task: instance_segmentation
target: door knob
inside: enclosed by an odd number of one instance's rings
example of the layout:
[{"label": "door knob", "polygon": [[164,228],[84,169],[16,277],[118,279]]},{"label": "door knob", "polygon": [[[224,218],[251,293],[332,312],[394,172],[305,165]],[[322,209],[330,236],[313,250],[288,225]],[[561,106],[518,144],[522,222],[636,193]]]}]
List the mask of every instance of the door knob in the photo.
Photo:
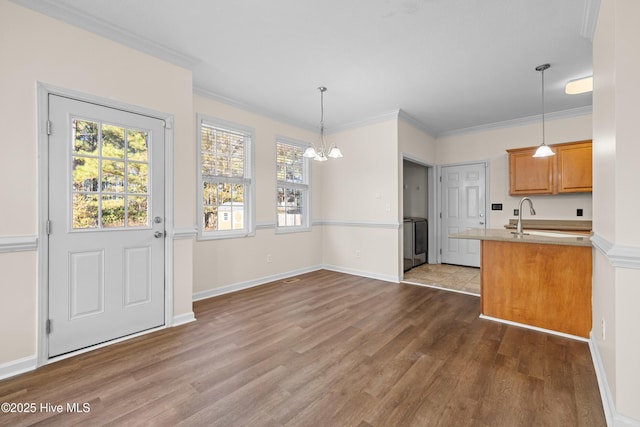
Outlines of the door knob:
[{"label": "door knob", "polygon": [[156,238],[160,238],[162,237],[164,233],[160,232],[161,231],[157,231],[154,233],[154,237]]}]

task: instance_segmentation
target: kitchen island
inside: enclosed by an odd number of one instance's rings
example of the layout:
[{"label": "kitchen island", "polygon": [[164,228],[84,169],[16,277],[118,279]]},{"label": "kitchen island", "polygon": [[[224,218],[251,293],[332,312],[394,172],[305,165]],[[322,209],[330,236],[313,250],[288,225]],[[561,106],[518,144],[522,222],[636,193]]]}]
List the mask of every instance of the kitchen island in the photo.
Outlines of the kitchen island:
[{"label": "kitchen island", "polygon": [[517,235],[505,229],[474,229],[450,235],[450,238],[481,240],[481,312],[484,317],[511,322],[584,338],[588,338],[592,326],[591,309],[592,250],[589,235],[525,230],[525,235]]}]

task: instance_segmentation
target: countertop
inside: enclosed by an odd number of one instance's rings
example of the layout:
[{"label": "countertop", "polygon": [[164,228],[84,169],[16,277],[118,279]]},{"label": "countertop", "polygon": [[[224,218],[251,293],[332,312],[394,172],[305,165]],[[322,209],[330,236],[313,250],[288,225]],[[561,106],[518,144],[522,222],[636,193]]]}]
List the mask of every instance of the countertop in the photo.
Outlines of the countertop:
[{"label": "countertop", "polygon": [[[580,231],[588,233],[592,230],[592,220],[541,220],[528,218],[522,220],[523,229],[540,230],[551,230],[574,231]],[[516,229],[518,219],[510,219],[508,224],[503,227],[510,229]]]},{"label": "countertop", "polygon": [[574,236],[569,233],[563,232],[542,232],[535,230],[524,230],[525,234],[529,232],[534,233],[538,232],[548,234],[546,235],[526,234],[522,236],[513,235],[510,230],[500,229],[473,229],[449,235],[450,238],[499,241],[518,243],[551,244],[552,245],[578,246],[592,246],[590,236],[577,234]]}]

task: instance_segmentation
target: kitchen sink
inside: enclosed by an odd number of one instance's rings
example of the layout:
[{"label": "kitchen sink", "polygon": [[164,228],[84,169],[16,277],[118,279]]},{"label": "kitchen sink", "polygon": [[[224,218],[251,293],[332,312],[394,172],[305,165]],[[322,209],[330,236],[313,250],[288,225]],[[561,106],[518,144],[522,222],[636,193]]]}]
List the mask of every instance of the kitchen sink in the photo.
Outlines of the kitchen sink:
[{"label": "kitchen sink", "polygon": [[578,234],[567,233],[548,231],[526,230],[524,232],[525,236],[527,234],[534,236],[552,237],[563,238],[570,238],[587,237],[589,236]]}]

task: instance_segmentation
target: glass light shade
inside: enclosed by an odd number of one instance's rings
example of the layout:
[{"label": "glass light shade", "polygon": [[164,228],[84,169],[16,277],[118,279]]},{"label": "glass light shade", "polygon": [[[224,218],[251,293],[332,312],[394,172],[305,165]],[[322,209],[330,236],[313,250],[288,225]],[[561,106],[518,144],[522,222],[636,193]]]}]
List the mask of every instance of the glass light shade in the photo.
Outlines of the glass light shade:
[{"label": "glass light shade", "polygon": [[315,158],[318,155],[316,151],[313,147],[308,147],[303,154],[303,157],[311,158]]},{"label": "glass light shade", "polygon": [[328,155],[328,157],[335,158],[342,158],[343,156],[340,149],[339,148],[334,146],[330,151]]},{"label": "glass light shade", "polygon": [[555,155],[555,154],[550,148],[550,147],[543,143],[544,144],[540,145],[534,154],[533,157],[546,157]]},{"label": "glass light shade", "polygon": [[324,154],[325,153],[318,153],[314,158],[315,161],[321,162],[328,161],[327,155],[326,157]]}]

